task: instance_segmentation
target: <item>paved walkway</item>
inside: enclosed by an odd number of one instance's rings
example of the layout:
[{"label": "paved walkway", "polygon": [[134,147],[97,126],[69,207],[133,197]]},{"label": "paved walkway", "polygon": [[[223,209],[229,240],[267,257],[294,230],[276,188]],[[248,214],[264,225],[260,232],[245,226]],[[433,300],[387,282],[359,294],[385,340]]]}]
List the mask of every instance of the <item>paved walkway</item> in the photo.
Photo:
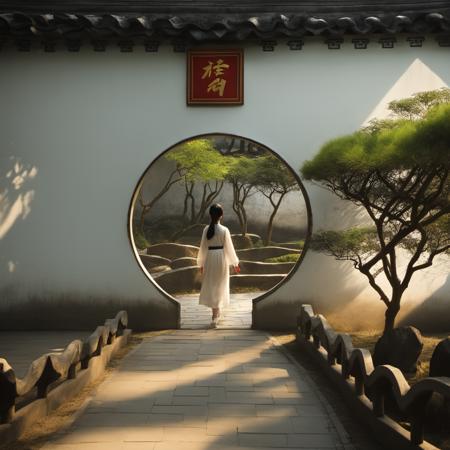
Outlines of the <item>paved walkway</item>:
[{"label": "paved walkway", "polygon": [[[218,328],[225,329],[232,329],[236,328],[243,329],[247,329],[251,327],[252,319],[252,299],[260,295],[263,292],[251,292],[247,293],[231,294],[230,304],[228,308],[223,311],[222,318],[218,324]],[[198,294],[189,294],[177,298],[181,305],[181,328],[186,329],[203,329],[208,327],[211,322],[211,309],[205,306],[198,304]]]},{"label": "paved walkway", "polygon": [[146,340],[123,360],[121,365],[98,389],[88,406],[70,429],[56,436],[43,449],[48,450],[188,450],[276,449],[351,449],[341,441],[340,424],[316,391],[303,369],[291,361],[274,343],[268,335],[262,332],[247,330],[179,330]]}]

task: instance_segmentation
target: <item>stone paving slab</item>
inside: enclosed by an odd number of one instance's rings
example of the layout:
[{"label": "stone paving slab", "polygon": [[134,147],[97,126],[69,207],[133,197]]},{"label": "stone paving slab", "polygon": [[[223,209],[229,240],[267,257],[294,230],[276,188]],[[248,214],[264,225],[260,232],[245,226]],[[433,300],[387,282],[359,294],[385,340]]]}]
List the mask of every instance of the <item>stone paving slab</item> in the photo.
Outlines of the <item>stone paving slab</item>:
[{"label": "stone paving slab", "polygon": [[[241,329],[246,329],[251,328],[252,318],[252,299],[258,297],[263,292],[249,292],[247,293],[239,293],[231,294],[230,299],[230,305],[224,310],[220,321],[217,328],[222,329],[236,328]],[[176,297],[181,306],[181,328],[186,329],[203,329],[209,327],[211,320],[211,309],[203,305],[198,305],[198,300],[199,294],[187,294],[185,295]]]},{"label": "stone paving slab", "polygon": [[33,361],[46,353],[63,351],[66,346],[74,340],[87,338],[92,333],[85,331],[0,331],[0,357],[5,358],[14,369],[16,374],[19,378],[23,377]]},{"label": "stone paving slab", "polygon": [[[317,395],[315,387],[302,370],[281,352],[270,337],[262,332],[247,330],[180,330],[145,340],[126,358],[121,365],[98,389],[86,409],[70,429],[55,435],[42,449],[47,450],[175,450],[179,448],[184,450],[277,449],[344,449],[343,443],[334,424],[336,419],[329,416],[329,409]],[[186,348],[189,358],[179,358],[181,348]],[[200,360],[201,351],[206,345],[210,351]],[[174,356],[172,360],[167,364],[166,356]],[[159,369],[152,370],[152,364]]]}]

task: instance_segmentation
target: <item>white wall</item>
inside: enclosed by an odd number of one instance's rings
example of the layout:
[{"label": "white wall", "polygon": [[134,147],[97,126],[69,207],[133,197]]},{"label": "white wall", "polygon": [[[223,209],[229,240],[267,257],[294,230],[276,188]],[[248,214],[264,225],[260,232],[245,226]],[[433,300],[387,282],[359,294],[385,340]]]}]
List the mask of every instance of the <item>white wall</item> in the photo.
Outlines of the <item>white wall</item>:
[{"label": "white wall", "polygon": [[[86,48],[79,53],[33,51],[29,54],[6,49],[0,53],[0,249],[0,301],[4,305],[35,297],[44,299],[68,294],[91,303],[120,298],[123,302],[142,301],[150,305],[156,315],[148,321],[153,327],[159,318],[157,311],[165,310],[166,318],[177,313],[140,270],[132,253],[127,233],[127,213],[133,191],[143,171],[158,154],[177,142],[201,133],[218,132],[238,134],[260,142],[276,151],[295,169],[312,156],[326,140],[358,128],[417,57],[446,83],[450,81],[450,48],[440,48],[431,36],[421,48],[411,48],[400,39],[395,49],[381,49],[374,39],[367,50],[354,50],[349,38],[340,50],[328,50],[322,41],[308,41],[301,52],[291,51],[281,42],[272,54],[254,46],[245,49],[245,105],[240,107],[187,107],[185,101],[186,57],[163,45],[158,53],[146,53],[139,47],[132,53],[121,53],[113,47],[100,54]],[[258,304],[258,323],[265,326],[293,323],[292,310],[300,301],[310,301],[328,313],[373,297],[364,279],[345,264],[335,262],[330,258],[309,253],[296,274],[269,298]],[[353,220],[354,211],[343,207],[325,191],[307,184],[312,206],[315,229],[338,227]],[[441,297],[449,298],[450,287],[442,288],[449,269],[444,265],[419,278],[408,291],[406,304],[424,300],[439,288]],[[19,176],[26,168],[25,181],[16,189],[12,184],[13,175],[7,176],[17,163]],[[372,320],[379,319],[382,309],[378,307]],[[269,322],[267,317],[274,317],[273,307],[279,322]]]}]

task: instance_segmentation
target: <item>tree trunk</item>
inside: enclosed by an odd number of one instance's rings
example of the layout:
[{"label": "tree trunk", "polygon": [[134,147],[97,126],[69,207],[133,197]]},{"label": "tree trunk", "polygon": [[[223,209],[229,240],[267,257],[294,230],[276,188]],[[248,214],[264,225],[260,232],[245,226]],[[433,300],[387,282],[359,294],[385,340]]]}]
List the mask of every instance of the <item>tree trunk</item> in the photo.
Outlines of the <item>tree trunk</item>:
[{"label": "tree trunk", "polygon": [[244,207],[242,205],[242,220],[243,222],[241,228],[242,236],[244,236],[247,234],[248,228],[248,222],[246,212]]},{"label": "tree trunk", "polygon": [[183,206],[183,211],[182,216],[184,221],[187,221],[188,205],[188,197],[189,196],[185,195]]},{"label": "tree trunk", "polygon": [[145,239],[145,233],[144,229],[145,221],[145,217],[147,213],[148,212],[146,207],[142,207],[142,208],[139,221],[139,225],[140,231],[142,234]]},{"label": "tree trunk", "polygon": [[239,223],[239,227],[241,231],[242,232],[244,225],[244,224],[240,208],[241,207],[237,206],[236,210],[234,210],[238,219]]},{"label": "tree trunk", "polygon": [[196,214],[195,213],[195,198],[192,194],[192,189],[191,191],[190,199],[191,201],[191,210],[190,223],[191,225],[195,223]]},{"label": "tree trunk", "polygon": [[280,195],[280,196],[277,203],[275,204],[271,199],[271,203],[273,206],[273,210],[271,215],[270,216],[267,229],[264,245],[270,245],[271,239],[272,241],[273,223],[276,215],[282,201],[284,197],[285,193],[284,193]]},{"label": "tree trunk", "polygon": [[243,207],[241,201],[240,194],[241,192],[238,183],[235,181],[232,182],[233,192],[233,201],[232,208],[236,215],[238,219],[239,223],[239,227],[243,236],[245,235],[245,231],[246,225],[244,220],[243,211]]},{"label": "tree trunk", "polygon": [[266,236],[264,241],[264,245],[270,245],[270,243],[272,238],[273,226],[273,221],[275,216],[276,215],[272,213],[269,220],[267,229]]},{"label": "tree trunk", "polygon": [[385,315],[385,324],[383,332],[383,335],[394,329],[396,317],[400,309],[400,302],[402,294],[400,291],[400,293],[394,292],[391,299],[390,303],[386,310]]}]

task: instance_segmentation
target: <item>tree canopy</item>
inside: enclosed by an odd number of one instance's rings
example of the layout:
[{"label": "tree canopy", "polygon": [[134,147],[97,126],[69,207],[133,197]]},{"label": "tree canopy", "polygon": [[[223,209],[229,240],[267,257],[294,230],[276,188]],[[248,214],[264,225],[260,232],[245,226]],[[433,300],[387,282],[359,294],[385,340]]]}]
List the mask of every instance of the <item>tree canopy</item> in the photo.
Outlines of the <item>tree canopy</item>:
[{"label": "tree canopy", "polygon": [[[373,223],[373,228],[357,228],[349,230],[320,232],[314,238],[315,248],[341,259],[350,260],[367,278],[387,307],[385,332],[393,328],[395,319],[400,307],[400,300],[414,273],[432,265],[435,256],[449,251],[450,240],[449,236],[450,190],[449,172],[450,164],[450,104],[444,102],[448,91],[434,91],[430,93],[416,94],[412,101],[408,100],[391,103],[390,107],[399,118],[379,122],[352,134],[335,139],[326,143],[312,160],[305,162],[301,170],[305,179],[317,182],[343,199],[349,200],[365,209]],[[398,263],[397,248],[408,250],[410,255],[406,265]],[[380,273],[384,274],[391,287],[391,292],[385,292],[377,278]],[[404,119],[416,101],[413,119]],[[417,103],[421,107],[431,106],[426,113],[420,113]]]},{"label": "tree canopy", "polygon": [[301,170],[304,179],[322,182],[346,175],[368,174],[377,171],[384,171],[408,169],[419,166],[434,167],[442,166],[447,168],[450,163],[450,104],[444,104],[430,110],[424,119],[415,121],[401,119],[391,123],[389,127],[384,127],[378,130],[366,129],[359,130],[352,134],[332,140],[325,144],[313,159],[304,163]]},{"label": "tree canopy", "polygon": [[419,92],[407,98],[391,101],[389,105],[389,108],[395,116],[411,120],[422,118],[426,115],[431,108],[440,104],[446,103],[450,103],[450,88],[443,88],[438,90]]},{"label": "tree canopy", "polygon": [[186,172],[185,176],[187,180],[192,182],[201,181],[205,182],[215,180],[223,180],[227,173],[228,169],[224,156],[217,150],[209,139],[195,139],[184,143],[170,151],[165,155],[166,159],[176,162],[179,167],[183,168]]}]

